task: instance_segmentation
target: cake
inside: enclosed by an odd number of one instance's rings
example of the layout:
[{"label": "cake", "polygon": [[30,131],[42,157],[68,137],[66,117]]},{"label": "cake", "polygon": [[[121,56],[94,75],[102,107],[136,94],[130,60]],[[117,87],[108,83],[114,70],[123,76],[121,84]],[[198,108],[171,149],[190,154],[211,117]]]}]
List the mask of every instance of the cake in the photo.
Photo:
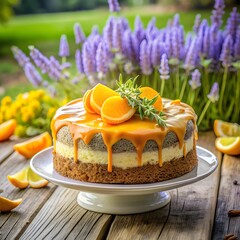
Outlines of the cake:
[{"label": "cake", "polygon": [[175,100],[161,99],[161,105],[165,120],[166,126],[159,126],[155,120],[151,120],[147,118],[142,118],[136,113],[132,115],[130,119],[117,124],[109,124],[97,113],[91,110],[86,111],[86,106],[83,99],[76,99],[58,109],[52,121],[51,126],[54,144],[53,157],[53,161],[54,169],[61,175],[74,179],[82,181],[100,183],[112,183],[133,184],[158,182],[178,177],[183,175],[191,171],[197,166],[196,143],[196,116],[192,108],[179,100]]}]

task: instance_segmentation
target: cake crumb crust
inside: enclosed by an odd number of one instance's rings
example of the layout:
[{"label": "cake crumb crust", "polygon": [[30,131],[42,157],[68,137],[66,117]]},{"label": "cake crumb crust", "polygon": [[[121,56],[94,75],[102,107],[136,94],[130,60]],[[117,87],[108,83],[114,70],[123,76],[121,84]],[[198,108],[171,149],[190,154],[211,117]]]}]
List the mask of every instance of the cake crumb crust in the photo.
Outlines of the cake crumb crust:
[{"label": "cake crumb crust", "polygon": [[58,173],[66,177],[86,182],[103,183],[139,184],[146,183],[150,183],[159,182],[182,176],[183,175],[193,170],[197,165],[198,159],[197,161],[196,149],[194,148],[184,157],[172,160],[168,162],[164,162],[162,168],[158,165],[152,165],[148,164],[141,167],[137,167],[125,169],[118,168],[113,166],[113,171],[108,173],[107,165],[83,163],[79,160],[76,164],[73,159],[65,158],[58,154],[53,153],[53,158],[54,168]]}]

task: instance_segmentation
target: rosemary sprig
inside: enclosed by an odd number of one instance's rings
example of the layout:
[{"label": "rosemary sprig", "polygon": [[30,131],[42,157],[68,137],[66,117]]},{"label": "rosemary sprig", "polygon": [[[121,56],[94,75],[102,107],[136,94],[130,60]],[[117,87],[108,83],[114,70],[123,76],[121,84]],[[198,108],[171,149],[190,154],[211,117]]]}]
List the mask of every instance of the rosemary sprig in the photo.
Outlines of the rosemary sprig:
[{"label": "rosemary sprig", "polygon": [[127,80],[124,84],[122,80],[122,75],[119,76],[119,81],[116,82],[118,89],[116,90],[120,95],[122,98],[126,98],[128,100],[128,104],[133,108],[136,108],[139,114],[141,119],[146,118],[150,118],[148,119],[153,120],[155,119],[159,126],[161,126],[166,127],[166,123],[164,114],[161,110],[160,112],[155,109],[153,105],[156,101],[158,97],[158,95],[152,99],[142,98],[140,98],[141,91],[140,90],[140,86],[139,86],[135,83],[137,78]]}]

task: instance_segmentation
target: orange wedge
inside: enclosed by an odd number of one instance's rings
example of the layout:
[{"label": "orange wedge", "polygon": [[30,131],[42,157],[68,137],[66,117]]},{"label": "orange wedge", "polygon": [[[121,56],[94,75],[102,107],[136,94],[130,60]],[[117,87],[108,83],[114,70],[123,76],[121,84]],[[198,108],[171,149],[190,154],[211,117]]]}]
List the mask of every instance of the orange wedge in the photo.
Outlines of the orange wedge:
[{"label": "orange wedge", "polygon": [[3,212],[8,212],[15,208],[20,204],[21,204],[22,200],[23,199],[12,200],[2,197],[0,197],[0,211]]},{"label": "orange wedge", "polygon": [[216,139],[215,144],[216,148],[220,151],[226,154],[233,155],[239,155],[240,153],[240,137],[220,137]]},{"label": "orange wedge", "polygon": [[148,100],[155,98],[153,97],[159,96],[156,101],[153,105],[154,106],[156,110],[161,111],[162,111],[162,99],[157,91],[156,92],[153,88],[149,87],[141,87],[140,89],[141,93],[140,96],[139,94],[140,98],[145,98],[150,99]]},{"label": "orange wedge", "polygon": [[101,111],[101,116],[103,121],[110,124],[119,124],[128,120],[133,116],[136,111],[137,110],[128,105],[128,103],[127,99],[124,98],[124,99],[119,96],[113,96],[111,97],[110,97],[103,103]]},{"label": "orange wedge", "polygon": [[26,188],[29,184],[28,179],[28,175],[29,167],[26,167],[24,168],[20,171],[13,175],[8,175],[7,177],[10,183],[16,187],[22,189]]},{"label": "orange wedge", "polygon": [[87,90],[83,97],[83,102],[85,110],[89,113],[95,113],[95,112],[91,106],[90,101],[92,92],[92,88],[91,90]]},{"label": "orange wedge", "polygon": [[236,123],[231,123],[220,120],[215,120],[214,123],[214,132],[217,137],[234,136],[240,136],[240,125],[239,125]]},{"label": "orange wedge", "polygon": [[29,168],[28,176],[29,184],[32,188],[40,188],[45,187],[48,183],[48,181],[39,176],[30,169],[32,168]]},{"label": "orange wedge", "polygon": [[102,106],[106,99],[113,96],[119,96],[119,94],[110,88],[104,85],[99,83],[93,89],[91,94],[90,101],[91,106],[94,110],[94,111],[100,115],[101,114],[101,110]]},{"label": "orange wedge", "polygon": [[1,124],[0,125],[0,141],[4,141],[9,139],[13,134],[16,127],[17,123],[15,119],[10,119],[12,120],[9,120]]},{"label": "orange wedge", "polygon": [[18,144],[14,145],[14,150],[15,150],[22,155],[27,158],[31,158],[32,157],[37,153],[42,150],[52,145],[52,139],[49,133],[47,132],[44,133],[29,140]]}]

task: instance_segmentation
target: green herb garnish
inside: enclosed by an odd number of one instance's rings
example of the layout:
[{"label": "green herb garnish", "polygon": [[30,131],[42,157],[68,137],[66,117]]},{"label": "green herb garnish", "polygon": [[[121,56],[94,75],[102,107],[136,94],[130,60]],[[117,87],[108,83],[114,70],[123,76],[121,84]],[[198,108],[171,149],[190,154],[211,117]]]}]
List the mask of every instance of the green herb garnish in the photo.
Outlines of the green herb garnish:
[{"label": "green herb garnish", "polygon": [[161,110],[160,112],[155,109],[153,105],[156,101],[158,97],[158,95],[152,99],[142,98],[140,98],[141,90],[140,92],[140,87],[142,87],[135,84],[135,83],[138,76],[133,79],[129,79],[124,84],[122,80],[122,74],[121,76],[120,74],[119,79],[116,83],[118,87],[119,88],[115,91],[119,93],[122,98],[126,98],[128,100],[128,104],[133,108],[136,108],[139,114],[141,119],[146,118],[153,120],[155,119],[159,126],[166,127],[166,120],[163,112]]}]

